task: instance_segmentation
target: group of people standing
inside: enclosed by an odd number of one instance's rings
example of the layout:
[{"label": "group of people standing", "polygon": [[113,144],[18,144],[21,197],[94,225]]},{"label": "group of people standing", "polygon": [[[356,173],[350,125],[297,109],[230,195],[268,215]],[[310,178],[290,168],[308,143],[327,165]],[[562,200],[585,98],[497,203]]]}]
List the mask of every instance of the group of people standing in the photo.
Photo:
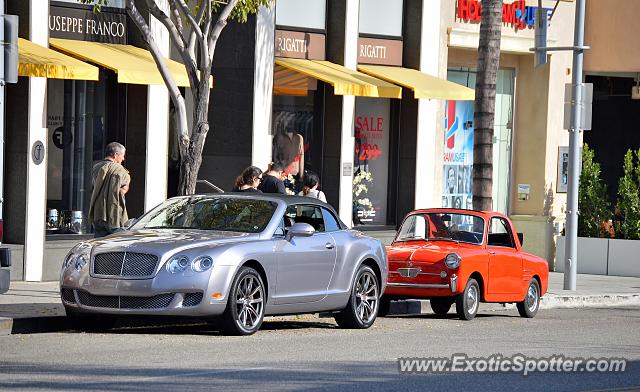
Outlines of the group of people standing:
[{"label": "group of people standing", "polygon": [[[248,166],[236,179],[233,189],[234,192],[249,192],[266,193],[287,194],[284,181],[286,175],[284,166],[278,162],[272,162],[266,172],[255,166]],[[319,185],[319,178],[317,174],[311,171],[305,170],[304,173],[300,173],[303,181],[304,186],[298,195],[303,196],[312,197],[320,200],[326,202],[326,198],[323,192],[318,189]]]}]

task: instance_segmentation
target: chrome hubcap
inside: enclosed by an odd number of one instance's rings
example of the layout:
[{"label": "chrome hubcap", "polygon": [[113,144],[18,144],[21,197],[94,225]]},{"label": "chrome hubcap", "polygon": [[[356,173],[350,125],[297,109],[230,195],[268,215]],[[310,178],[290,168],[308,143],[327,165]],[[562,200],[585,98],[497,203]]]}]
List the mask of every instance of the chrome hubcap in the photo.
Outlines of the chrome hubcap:
[{"label": "chrome hubcap", "polygon": [[530,285],[527,294],[527,306],[530,311],[534,311],[537,309],[539,298],[538,300],[537,290],[535,286],[534,285]]},{"label": "chrome hubcap", "polygon": [[256,328],[262,317],[263,311],[263,292],[259,281],[254,275],[246,275],[239,283],[236,292],[236,301],[237,321],[240,326],[247,330],[251,330]]},{"label": "chrome hubcap", "polygon": [[356,285],[356,314],[359,320],[364,324],[366,324],[373,320],[376,315],[378,304],[378,289],[375,277],[370,272],[364,272],[359,278]]},{"label": "chrome hubcap", "polygon": [[478,304],[478,292],[476,286],[470,286],[467,293],[467,309],[469,314],[475,314],[477,310]]}]

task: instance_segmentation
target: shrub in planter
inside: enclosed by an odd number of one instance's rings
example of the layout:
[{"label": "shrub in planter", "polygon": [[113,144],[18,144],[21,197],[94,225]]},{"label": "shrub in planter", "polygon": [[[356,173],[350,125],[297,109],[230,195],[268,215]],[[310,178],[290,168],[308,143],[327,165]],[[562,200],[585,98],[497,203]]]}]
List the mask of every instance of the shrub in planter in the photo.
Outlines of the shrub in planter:
[{"label": "shrub in planter", "polygon": [[623,174],[619,181],[619,185],[617,207],[622,217],[618,230],[622,237],[626,239],[640,239],[640,166],[635,166],[634,161],[640,160],[640,150],[635,153],[631,150],[628,150],[624,157]]},{"label": "shrub in planter", "polygon": [[611,215],[609,203],[606,197],[606,186],[601,178],[601,172],[600,165],[594,159],[594,151],[584,144],[582,151],[582,170],[580,175],[579,188],[579,203],[580,213],[578,217],[578,235],[582,237],[601,237],[610,236],[605,231],[602,223],[608,221]]}]

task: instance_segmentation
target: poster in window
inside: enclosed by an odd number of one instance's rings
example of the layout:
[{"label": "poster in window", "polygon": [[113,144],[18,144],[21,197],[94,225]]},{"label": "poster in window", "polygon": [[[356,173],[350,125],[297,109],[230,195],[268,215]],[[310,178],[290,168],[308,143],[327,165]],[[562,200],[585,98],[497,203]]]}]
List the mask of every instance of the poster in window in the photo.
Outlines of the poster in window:
[{"label": "poster in window", "polygon": [[558,163],[557,184],[556,191],[559,193],[566,193],[568,186],[568,175],[569,153],[569,148],[566,146],[560,146],[558,156]]},{"label": "poster in window", "polygon": [[356,102],[354,163],[353,180],[353,210],[352,217],[354,225],[385,225],[387,221],[387,209],[389,158],[388,152],[389,144],[389,123],[390,103],[388,99],[368,98],[357,97]]},{"label": "poster in window", "polygon": [[451,208],[472,209],[472,191],[471,186],[473,158],[473,118],[474,114],[473,101],[446,101],[443,167],[443,183],[442,206]]}]

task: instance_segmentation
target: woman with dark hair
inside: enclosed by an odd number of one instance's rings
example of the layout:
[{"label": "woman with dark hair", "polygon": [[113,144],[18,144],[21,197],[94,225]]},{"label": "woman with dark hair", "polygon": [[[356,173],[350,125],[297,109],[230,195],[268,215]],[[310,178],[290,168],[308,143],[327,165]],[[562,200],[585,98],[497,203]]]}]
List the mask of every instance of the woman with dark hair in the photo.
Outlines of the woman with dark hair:
[{"label": "woman with dark hair", "polygon": [[319,178],[317,174],[311,171],[305,171],[304,176],[304,186],[301,192],[298,193],[299,196],[305,196],[315,198],[320,200],[326,203],[326,197],[322,191],[318,190],[319,182]]},{"label": "woman with dark hair", "polygon": [[285,186],[283,180],[282,180],[284,168],[283,164],[279,162],[272,162],[269,167],[267,171],[264,173],[262,181],[259,186],[258,189],[264,193],[271,193],[286,194]]},{"label": "woman with dark hair", "polygon": [[236,178],[233,190],[233,192],[254,192],[263,193],[257,189],[262,179],[262,170],[254,166],[249,166],[243,171],[241,175]]}]

